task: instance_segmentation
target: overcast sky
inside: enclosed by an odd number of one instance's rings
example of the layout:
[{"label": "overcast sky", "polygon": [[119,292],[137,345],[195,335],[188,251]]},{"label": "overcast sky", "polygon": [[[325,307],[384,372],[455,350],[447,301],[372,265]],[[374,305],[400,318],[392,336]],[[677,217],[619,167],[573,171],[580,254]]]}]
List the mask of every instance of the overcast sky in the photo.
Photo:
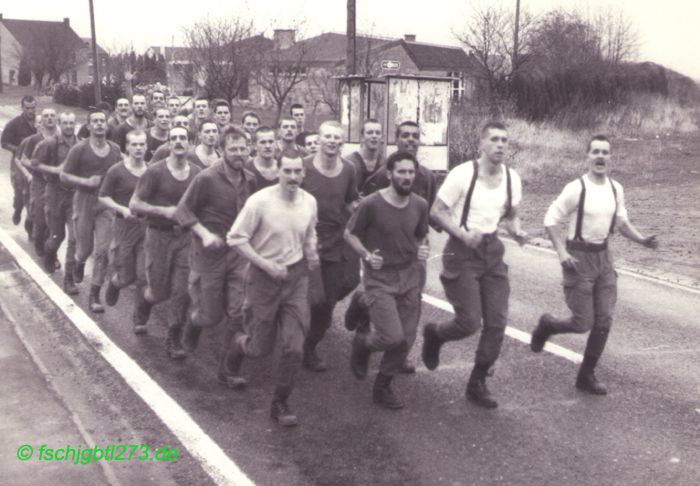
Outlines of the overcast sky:
[{"label": "overcast sky", "polygon": [[[304,35],[308,36],[327,31],[344,32],[346,0],[94,0],[98,43],[108,49],[133,45],[140,52],[150,45],[181,45],[182,27],[206,16],[215,17],[242,13],[254,19],[259,26],[269,34],[273,28],[285,28],[295,24],[295,19],[305,19]],[[522,6],[540,13],[554,7],[578,8],[592,10],[612,5],[623,9],[636,26],[640,40],[638,60],[658,62],[700,80],[700,57],[696,52],[699,41],[700,2],[691,0],[521,0]],[[357,30],[392,37],[399,37],[407,33],[416,34],[419,41],[449,44],[457,43],[452,33],[460,28],[473,3],[488,1],[515,8],[516,0],[357,0]],[[80,36],[90,36],[88,0],[22,0],[4,3],[0,11],[6,18],[58,20],[69,16],[73,27]]]}]

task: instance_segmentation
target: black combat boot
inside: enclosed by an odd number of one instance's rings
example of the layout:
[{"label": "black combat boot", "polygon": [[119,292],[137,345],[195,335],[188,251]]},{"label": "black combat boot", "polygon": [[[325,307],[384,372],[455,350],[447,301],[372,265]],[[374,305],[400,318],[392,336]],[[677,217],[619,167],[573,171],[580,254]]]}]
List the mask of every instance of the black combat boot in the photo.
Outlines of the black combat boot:
[{"label": "black combat boot", "polygon": [[63,288],[64,292],[68,295],[79,295],[79,290],[74,283],[73,278],[73,269],[74,263],[66,263],[65,274],[64,272]]},{"label": "black combat boot", "polygon": [[105,292],[105,303],[109,306],[114,306],[118,302],[120,294],[120,288],[113,282],[116,275],[108,280],[108,285]]},{"label": "black combat boot", "polygon": [[437,333],[437,325],[433,323],[429,323],[424,326],[423,337],[422,358],[425,365],[429,370],[435,370],[439,365],[440,351],[441,347],[444,342],[439,337]]},{"label": "black combat boot", "polygon": [[144,288],[142,287],[137,289],[136,300],[132,317],[133,326],[133,330],[136,335],[147,334],[147,324],[150,314],[153,305],[144,298]]},{"label": "black combat boot", "polygon": [[391,387],[393,376],[384,374],[379,372],[376,377],[373,387],[373,402],[376,404],[388,409],[395,410],[403,409],[404,404],[394,393]]},{"label": "black combat boot", "polygon": [[73,278],[74,282],[80,284],[83,280],[84,276],[85,262],[78,262],[76,261],[74,266],[73,269]]},{"label": "black combat boot", "polygon": [[89,297],[89,309],[94,313],[104,313],[105,309],[100,300],[100,295],[101,287],[97,285],[91,285]]},{"label": "black combat boot", "polygon": [[492,396],[486,385],[486,375],[487,377],[489,366],[475,365],[471,373],[466,390],[466,399],[484,408],[493,409],[497,408],[498,404]]},{"label": "black combat boot", "polygon": [[236,340],[236,333],[230,329],[226,329],[224,337],[224,344],[217,374],[217,378],[220,383],[234,390],[242,390],[247,386],[248,382],[240,373],[240,369],[243,361],[244,355]]},{"label": "black combat boot", "polygon": [[289,396],[292,391],[287,387],[277,386],[274,393],[270,414],[272,419],[282,426],[287,427],[292,427],[298,425],[298,420],[296,415],[291,410],[287,402]]},{"label": "black combat boot", "polygon": [[304,345],[303,352],[302,364],[307,370],[315,372],[324,372],[328,370],[328,367],[324,360],[316,353],[315,347],[310,346],[305,341]]},{"label": "black combat boot", "polygon": [[186,358],[186,354],[185,350],[181,347],[180,341],[182,333],[182,325],[169,327],[166,340],[166,350],[169,358],[175,360],[181,360]]},{"label": "black combat boot", "polygon": [[366,378],[368,372],[369,360],[371,352],[367,347],[365,341],[365,334],[356,332],[352,344],[350,362],[350,366],[354,376],[358,379],[362,379]]}]

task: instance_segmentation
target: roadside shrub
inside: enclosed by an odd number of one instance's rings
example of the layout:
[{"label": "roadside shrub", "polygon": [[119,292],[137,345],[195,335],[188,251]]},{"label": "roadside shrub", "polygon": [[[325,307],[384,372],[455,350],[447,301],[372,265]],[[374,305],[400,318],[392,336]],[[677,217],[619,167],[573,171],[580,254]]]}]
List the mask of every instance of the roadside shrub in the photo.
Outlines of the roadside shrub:
[{"label": "roadside shrub", "polygon": [[75,107],[79,106],[80,98],[80,91],[77,87],[65,84],[59,84],[55,85],[53,95],[53,101],[58,104],[61,104],[67,106]]},{"label": "roadside shrub", "polygon": [[[95,106],[94,87],[93,83],[87,83],[79,86],[79,106],[87,110],[91,106]],[[102,100],[107,102],[114,107],[117,99],[124,96],[124,90],[119,86],[102,84],[101,89],[101,94]]]}]

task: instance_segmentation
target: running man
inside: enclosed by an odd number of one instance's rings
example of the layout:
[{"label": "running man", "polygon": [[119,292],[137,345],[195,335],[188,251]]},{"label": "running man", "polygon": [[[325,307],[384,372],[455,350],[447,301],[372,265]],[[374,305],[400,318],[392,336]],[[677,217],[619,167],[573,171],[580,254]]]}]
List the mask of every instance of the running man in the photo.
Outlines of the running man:
[{"label": "running man", "polygon": [[83,281],[85,263],[89,257],[93,255],[93,265],[89,298],[89,307],[92,312],[99,313],[105,312],[100,297],[101,288],[106,276],[110,243],[112,234],[113,211],[99,202],[98,191],[103,179],[110,167],[122,159],[121,151],[116,144],[106,139],[107,119],[102,111],[93,111],[88,114],[88,121],[90,128],[90,136],[72,147],[68,153],[60,174],[60,181],[75,188],[73,199],[73,219],[76,242],[75,263],[73,275],[75,284]]},{"label": "running man", "polygon": [[360,149],[347,156],[347,159],[354,163],[356,169],[358,189],[359,193],[364,195],[364,183],[379,170],[383,165],[383,132],[381,123],[375,119],[368,119],[364,121],[361,130],[361,134]]},{"label": "running man", "polygon": [[[558,255],[562,267],[565,301],[572,314],[568,319],[558,319],[547,313],[542,315],[531,339],[531,350],[540,353],[549,337],[557,334],[590,332],[575,384],[578,389],[596,395],[607,395],[607,389],[595,376],[594,370],[605,348],[612,322],[612,316],[617,296],[617,274],[614,269],[613,260],[608,248],[608,238],[616,226],[621,234],[632,241],[650,249],[657,249],[658,243],[655,235],[643,236],[630,222],[625,205],[623,186],[609,176],[612,150],[610,140],[602,135],[596,135],[589,142],[587,151],[588,169],[586,174],[566,185],[561,193],[549,208],[544,219],[544,225]],[[566,241],[557,227],[567,219],[569,223]]]},{"label": "running man", "polygon": [[187,160],[189,144],[187,130],[179,127],[171,129],[169,135],[170,155],[166,159],[153,164],[140,177],[129,205],[132,211],[146,216],[147,224],[145,240],[145,257],[147,285],[144,291],[143,299],[139,298],[138,322],[147,322],[152,305],[169,300],[167,319],[168,323],[168,332],[166,340],[166,351],[170,359],[184,359],[186,354],[180,343],[183,327],[186,321],[189,302],[188,290],[189,256],[191,237],[190,231],[177,223],[176,210],[178,203],[194,178],[201,170]]},{"label": "running man", "polygon": [[230,125],[223,134],[224,158],[196,176],[179,203],[176,216],[182,226],[190,229],[194,235],[190,260],[189,293],[191,299],[190,316],[184,335],[183,342],[184,348],[192,352],[196,348],[202,329],[217,326],[223,317],[226,321],[217,377],[220,382],[232,388],[238,388],[246,385],[246,380],[234,373],[240,366],[229,362],[232,358],[231,342],[235,334],[243,331],[243,293],[247,262],[236,250],[227,246],[225,241],[226,235],[250,194],[255,192],[256,177],[244,167],[249,153],[247,137],[244,132]]},{"label": "running man", "polygon": [[363,199],[352,218],[345,233],[346,242],[365,260],[364,285],[370,315],[375,327],[369,333],[357,332],[353,341],[351,356],[351,369],[358,379],[366,378],[370,353],[383,351],[383,356],[373,388],[373,402],[388,409],[400,409],[405,405],[394,393],[391,386],[394,376],[401,372],[410,349],[409,344],[414,342],[420,315],[422,281],[422,266],[418,260],[425,261],[430,253],[427,243],[429,213],[428,204],[423,198],[412,193],[411,189],[418,167],[418,162],[414,155],[404,152],[395,152],[386,160],[386,168],[392,185]]},{"label": "running man", "polygon": [[254,139],[256,151],[256,155],[249,159],[246,164],[246,169],[253,173],[256,179],[256,190],[257,190],[277,184],[278,180],[278,165],[275,159],[275,134],[273,129],[269,127],[264,126],[258,128],[254,134]]},{"label": "running man", "polygon": [[122,152],[126,152],[126,134],[132,130],[137,129],[147,131],[151,124],[147,117],[147,110],[146,97],[141,94],[136,94],[132,96],[131,109],[131,115],[115,129],[110,132],[110,140],[116,143]]},{"label": "running man", "polygon": [[275,153],[275,159],[279,160],[282,155],[294,158],[302,155],[301,147],[297,145],[295,139],[297,135],[297,129],[296,122],[291,118],[281,118],[279,122],[278,136],[278,140]]},{"label": "running man", "polygon": [[145,160],[147,163],[151,160],[156,150],[162,145],[167,144],[171,120],[169,109],[161,107],[155,109],[154,123],[147,133],[147,150]]},{"label": "running man", "polygon": [[447,299],[454,308],[454,319],[439,324],[429,323],[424,327],[422,357],[427,368],[432,371],[438,367],[441,345],[470,336],[482,329],[476,352],[475,363],[466,387],[466,398],[480,406],[492,409],[498,406],[486,385],[486,377],[499,356],[507,323],[510,288],[507,267],[503,260],[505,248],[497,233],[499,222],[505,218],[507,231],[520,245],[525,243],[528,234],[521,230],[517,210],[522,194],[520,177],[515,171],[505,166],[504,160],[508,137],[504,124],[492,122],[485,125],[481,132],[480,157],[476,160],[461,164],[450,171],[438,193],[431,215],[449,235],[443,254],[443,269],[440,276]]},{"label": "running man", "polygon": [[120,290],[136,282],[136,300],[132,317],[133,329],[136,334],[146,333],[146,322],[139,310],[144,308],[143,297],[144,289],[146,284],[144,244],[145,234],[145,220],[133,214],[129,208],[129,204],[139,179],[146,170],[145,157],[147,150],[147,134],[141,130],[133,130],[127,134],[127,155],[123,160],[109,169],[99,190],[99,202],[115,211],[115,217],[113,229],[112,250],[114,274],[110,277],[105,293],[105,303],[113,307],[119,299]]},{"label": "running man", "polygon": [[256,358],[273,352],[278,335],[281,342],[281,356],[277,366],[276,383],[271,408],[271,417],[283,426],[297,426],[297,418],[287,403],[302,360],[302,349],[309,316],[308,297],[308,271],[318,266],[318,256],[316,250],[316,200],[300,187],[304,177],[304,163],[300,157],[292,158],[283,157],[279,162],[279,184],[260,190],[249,198],[227,236],[227,243],[236,248],[251,264],[245,287],[245,334],[238,335],[234,344],[234,355],[231,362],[240,366],[241,356]]}]

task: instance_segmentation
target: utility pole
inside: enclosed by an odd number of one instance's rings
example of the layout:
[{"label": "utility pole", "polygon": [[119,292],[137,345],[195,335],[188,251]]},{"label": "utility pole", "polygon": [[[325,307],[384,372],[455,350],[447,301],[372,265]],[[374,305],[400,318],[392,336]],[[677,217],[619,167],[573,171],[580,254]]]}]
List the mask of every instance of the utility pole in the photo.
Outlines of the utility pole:
[{"label": "utility pole", "polygon": [[[2,41],[1,28],[0,31],[0,93],[3,93],[3,80],[2,61]],[[1,22],[1,16],[0,18],[0,24]]]},{"label": "utility pole", "polygon": [[356,64],[356,0],[347,0],[347,39],[346,62],[346,75],[353,75],[357,73]]},{"label": "utility pole", "polygon": [[92,47],[93,65],[93,80],[95,100],[95,106],[101,102],[101,79],[99,69],[99,65],[100,61],[98,57],[94,17],[93,0],[89,0],[89,6],[91,30]]},{"label": "utility pole", "polygon": [[513,72],[517,69],[518,61],[519,37],[520,8],[520,0],[516,0],[515,24],[514,29],[514,40],[513,51],[512,66],[511,71]]}]

